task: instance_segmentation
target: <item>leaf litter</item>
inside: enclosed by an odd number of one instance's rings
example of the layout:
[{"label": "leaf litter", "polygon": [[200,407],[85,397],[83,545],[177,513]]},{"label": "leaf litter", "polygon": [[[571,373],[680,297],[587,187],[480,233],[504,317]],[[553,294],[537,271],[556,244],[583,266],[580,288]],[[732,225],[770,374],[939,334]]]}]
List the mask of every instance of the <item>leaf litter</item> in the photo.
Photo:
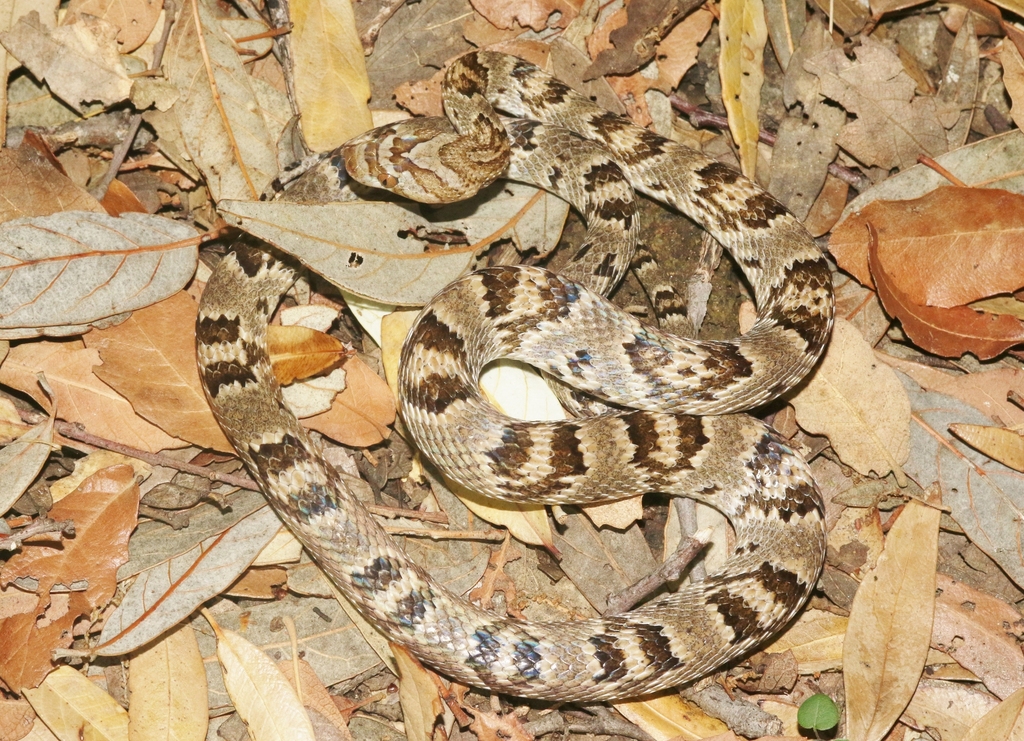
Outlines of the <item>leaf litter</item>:
[{"label": "leaf litter", "polygon": [[[1012,739],[1024,729],[1024,567],[1018,547],[1024,515],[1024,328],[1020,201],[1024,194],[1024,7],[1017,2],[948,4],[834,2],[574,2],[330,0],[291,4],[293,28],[277,8],[197,0],[73,0],[58,19],[56,3],[11,2],[0,16],[7,146],[1,150],[0,398],[5,522],[0,528],[0,724],[4,738],[149,737],[156,728],[194,739],[240,730],[235,707],[258,738],[393,737],[536,738],[595,734],[610,738],[796,738],[799,703],[824,692],[843,710],[836,736],[863,739]],[[587,510],[497,505],[437,480],[402,438],[390,381],[410,313],[450,280],[478,265],[543,258],[580,232],[563,201],[525,186],[499,183],[477,200],[436,209],[382,199],[322,203],[275,197],[273,182],[309,150],[330,148],[375,123],[423,113],[440,114],[439,69],[473,46],[493,46],[545,65],[604,104],[757,178],[807,222],[835,259],[839,322],[826,358],[805,385],[762,413],[808,455],[826,499],[831,537],[824,579],[810,606],[775,642],[716,676],[733,698],[716,703],[714,687],[589,709],[501,706],[398,657],[346,610],[252,486],[209,413],[194,370],[195,300],[235,226],[266,240],[309,269],[287,298],[273,331],[275,367],[354,490],[442,583],[511,616],[553,620],[593,617],[698,528],[711,527],[710,561],[722,555],[731,536],[723,521],[649,495],[615,507]],[[486,392],[519,416],[551,417],[545,388],[503,369]],[[728,262],[715,275],[704,333],[711,338],[734,333],[742,289],[728,288]],[[645,300],[626,286],[618,297],[634,314],[650,316]],[[113,671],[129,653],[127,716]]]}]

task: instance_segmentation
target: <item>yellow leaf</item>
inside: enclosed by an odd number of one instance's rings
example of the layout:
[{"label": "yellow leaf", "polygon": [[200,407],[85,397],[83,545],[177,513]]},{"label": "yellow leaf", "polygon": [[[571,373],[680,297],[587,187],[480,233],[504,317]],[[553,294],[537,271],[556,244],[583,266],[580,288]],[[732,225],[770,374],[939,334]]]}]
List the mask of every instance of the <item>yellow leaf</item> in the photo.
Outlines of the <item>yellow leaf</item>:
[{"label": "yellow leaf", "polygon": [[434,722],[444,709],[436,687],[428,672],[419,661],[400,645],[392,644],[392,649],[399,672],[399,697],[402,708],[406,734],[408,741],[432,741]]},{"label": "yellow leaf", "polygon": [[1021,712],[1024,702],[1024,689],[1019,689],[1004,700],[975,723],[967,732],[961,741],[1020,741],[1024,736],[1024,717]]},{"label": "yellow leaf", "polygon": [[195,634],[187,622],[131,658],[128,685],[131,695],[128,732],[129,741],[202,741],[207,737],[208,713],[203,710],[208,707],[206,672]]},{"label": "yellow leaf", "polygon": [[939,511],[911,500],[906,506],[887,536],[885,549],[874,569],[866,574],[853,602],[845,640],[843,664],[847,702],[848,736],[859,741],[881,741],[910,702],[918,683],[927,657],[934,615]]},{"label": "yellow leaf", "polygon": [[720,31],[721,48],[719,63],[723,99],[728,117],[730,130],[738,148],[743,174],[754,179],[756,167],[759,130],[758,112],[760,105],[760,92],[764,77],[763,68],[763,52],[768,36],[762,0],[723,0],[720,7]]},{"label": "yellow leaf", "polygon": [[62,666],[50,674],[37,689],[25,689],[24,693],[37,714],[60,741],[128,741],[128,714],[113,698],[80,673],[67,666]]},{"label": "yellow leaf", "polygon": [[784,633],[764,650],[768,653],[782,653],[790,649],[797,661],[800,673],[807,674],[840,669],[842,664],[844,638],[848,624],[848,618],[820,610],[810,609],[803,612],[795,623]]},{"label": "yellow leaf", "polygon": [[301,123],[306,141],[314,151],[329,151],[373,126],[367,103],[370,97],[370,87],[364,60],[364,53],[356,31],[350,0],[294,0],[290,4],[292,50],[294,55],[296,95],[302,116]]},{"label": "yellow leaf", "polygon": [[227,692],[239,715],[246,724],[253,741],[316,741],[309,717],[291,685],[265,653],[235,632],[221,628],[211,621],[218,639],[217,655],[222,667]]},{"label": "yellow leaf", "polygon": [[791,400],[800,426],[810,433],[826,435],[842,461],[864,475],[872,471],[882,476],[894,471],[898,480],[906,479],[900,467],[909,457],[910,433],[910,402],[894,371],[876,358],[872,349],[854,325],[837,318],[832,338],[824,358],[809,382]]},{"label": "yellow leaf", "polygon": [[991,458],[1015,470],[1024,472],[1024,435],[1016,431],[999,427],[959,423],[949,425],[949,431],[974,448]]},{"label": "yellow leaf", "polygon": [[666,695],[643,701],[631,702],[613,702],[613,706],[626,718],[641,728],[657,741],[695,741],[725,732],[729,729],[723,722],[706,714],[699,708],[676,695]]}]

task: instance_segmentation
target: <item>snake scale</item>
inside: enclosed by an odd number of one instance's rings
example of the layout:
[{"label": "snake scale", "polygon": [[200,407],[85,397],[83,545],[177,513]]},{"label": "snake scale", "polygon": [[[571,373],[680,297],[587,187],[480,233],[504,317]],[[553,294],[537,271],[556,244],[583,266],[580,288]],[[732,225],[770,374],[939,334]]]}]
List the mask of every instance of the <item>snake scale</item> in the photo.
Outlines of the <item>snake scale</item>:
[{"label": "snake scale", "polygon": [[[278,514],[363,615],[422,660],[457,681],[513,695],[559,701],[592,701],[637,696],[697,679],[777,633],[805,603],[822,569],[825,543],[823,503],[806,464],[769,426],[740,412],[776,397],[799,382],[821,356],[831,331],[833,303],[829,268],[804,228],[770,196],[729,168],[603,110],[526,61],[482,50],[454,61],[444,81],[448,120],[416,119],[368,132],[326,158],[317,178],[339,177],[342,158],[355,179],[428,201],[462,198],[504,174],[554,190],[575,205],[589,221],[586,240],[561,274],[526,266],[485,268],[446,286],[422,311],[404,346],[398,382],[401,414],[418,447],[451,479],[503,499],[553,503],[606,501],[648,490],[690,496],[723,511],[735,528],[735,551],[720,571],[631,611],[578,622],[541,624],[500,617],[475,606],[434,582],[366,512],[282,401],[265,345],[267,321],[294,272],[266,251],[242,242],[220,262],[205,288],[196,327],[201,378],[219,423]],[[699,220],[731,253],[754,291],[759,313],[751,331],[734,341],[683,340],[635,320],[603,298],[628,267],[636,236],[634,188]],[[608,404],[604,413],[556,422],[526,422],[506,417],[483,399],[476,380],[483,367],[498,356],[522,360]]]}]

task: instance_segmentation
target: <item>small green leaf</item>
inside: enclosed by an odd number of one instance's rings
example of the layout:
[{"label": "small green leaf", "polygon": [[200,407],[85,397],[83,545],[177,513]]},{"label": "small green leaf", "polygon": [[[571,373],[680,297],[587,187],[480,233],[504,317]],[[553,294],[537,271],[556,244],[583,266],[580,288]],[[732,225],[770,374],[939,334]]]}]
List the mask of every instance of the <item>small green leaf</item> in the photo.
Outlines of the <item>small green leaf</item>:
[{"label": "small green leaf", "polygon": [[839,723],[840,715],[838,708],[831,698],[824,694],[819,693],[810,697],[802,703],[798,711],[798,722],[801,727],[816,731],[827,731],[836,727]]}]

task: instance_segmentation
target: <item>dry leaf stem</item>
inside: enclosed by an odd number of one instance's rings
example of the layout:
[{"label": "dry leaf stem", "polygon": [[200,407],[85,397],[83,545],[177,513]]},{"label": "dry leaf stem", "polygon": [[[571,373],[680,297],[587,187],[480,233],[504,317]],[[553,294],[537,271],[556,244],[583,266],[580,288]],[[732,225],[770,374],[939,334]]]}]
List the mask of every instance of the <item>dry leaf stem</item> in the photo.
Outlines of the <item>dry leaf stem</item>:
[{"label": "dry leaf stem", "polygon": [[[130,119],[127,133],[115,149],[108,169],[99,182],[90,193],[98,200],[102,200],[106,194],[110,184],[118,173],[131,148],[140,127],[143,116],[142,112],[136,112]],[[164,27],[160,38],[154,48],[152,62],[148,71],[155,72],[160,70],[163,55],[170,37],[170,33],[176,19],[176,8],[174,0],[165,0],[165,6],[166,15]]]}]

